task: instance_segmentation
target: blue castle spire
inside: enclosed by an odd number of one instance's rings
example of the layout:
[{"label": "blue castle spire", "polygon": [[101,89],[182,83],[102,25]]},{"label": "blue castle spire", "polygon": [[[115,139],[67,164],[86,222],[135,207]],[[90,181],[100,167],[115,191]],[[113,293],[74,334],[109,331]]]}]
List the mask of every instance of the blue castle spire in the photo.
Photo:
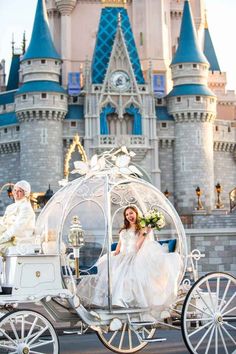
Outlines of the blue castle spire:
[{"label": "blue castle spire", "polygon": [[119,12],[121,16],[121,26],[127,48],[136,79],[139,84],[143,84],[144,80],[136,46],[127,10],[124,8],[116,7],[107,7],[102,9],[99,26],[93,58],[92,65],[92,82],[95,84],[99,84],[103,83],[109,61],[113,46],[115,37],[117,31],[118,19]]},{"label": "blue castle spire", "polygon": [[189,1],[185,0],[184,7],[180,32],[179,43],[176,53],[174,56],[171,64],[187,63],[208,63],[208,62],[200,47],[198,43],[196,32],[190,8]]},{"label": "blue castle spire", "polygon": [[52,40],[47,20],[46,10],[44,0],[38,0],[36,11],[33,28],[31,39],[27,50],[22,60],[26,60],[40,58],[44,58],[61,59],[55,48]]},{"label": "blue castle spire", "polygon": [[7,86],[6,91],[14,90],[18,88],[19,84],[19,78],[20,60],[20,55],[18,54],[13,54],[11,64],[9,76]]},{"label": "blue castle spire", "polygon": [[215,51],[211,38],[207,23],[206,21],[205,25],[204,34],[204,53],[209,62],[210,66],[209,70],[214,71],[221,71]]}]

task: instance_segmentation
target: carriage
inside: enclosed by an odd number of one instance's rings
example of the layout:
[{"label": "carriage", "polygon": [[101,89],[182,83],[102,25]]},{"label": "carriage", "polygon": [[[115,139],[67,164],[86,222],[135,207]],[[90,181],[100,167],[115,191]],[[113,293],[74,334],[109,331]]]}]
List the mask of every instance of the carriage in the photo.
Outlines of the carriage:
[{"label": "carriage", "polygon": [[[122,146],[120,149],[105,152],[100,156],[94,156],[89,163],[79,162],[74,165],[80,177],[66,184],[51,198],[38,217],[35,234],[35,244],[10,247],[6,256],[4,274],[6,283],[0,298],[0,353],[45,353],[56,354],[60,352],[57,334],[49,318],[56,322],[67,323],[67,333],[85,334],[89,329],[95,331],[103,344],[109,349],[118,353],[134,353],[150,343],[165,340],[157,336],[159,328],[181,329],[186,347],[190,353],[203,354],[212,353],[217,354],[236,353],[236,279],[230,274],[217,272],[198,277],[198,262],[203,255],[197,249],[188,254],[186,237],[180,218],[169,200],[155,187],[140,177],[141,173],[130,161],[134,154]],[[161,310],[157,320],[144,320],[150,309],[125,306],[115,308],[112,303],[112,275],[110,271],[111,253],[117,238],[119,228],[122,223],[122,214],[125,206],[135,205],[144,213],[155,208],[165,216],[165,227],[155,233],[155,242],[159,242],[166,252],[179,252],[183,264],[178,284],[178,293],[174,302]],[[84,277],[97,278],[97,261],[107,253],[107,287],[108,305],[101,308],[94,306],[85,306],[81,301],[77,286]],[[41,306],[38,312],[37,305]]]}]

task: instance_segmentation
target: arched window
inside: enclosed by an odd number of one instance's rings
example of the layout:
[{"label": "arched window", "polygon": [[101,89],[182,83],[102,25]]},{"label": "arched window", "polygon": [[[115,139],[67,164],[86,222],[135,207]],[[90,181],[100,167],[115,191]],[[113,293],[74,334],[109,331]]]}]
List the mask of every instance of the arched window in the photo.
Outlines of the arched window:
[{"label": "arched window", "polygon": [[118,116],[116,113],[112,113],[107,115],[107,119],[109,134],[114,135],[132,135],[133,130],[133,126],[134,118],[133,116],[126,113],[122,118],[123,119],[118,118]]}]

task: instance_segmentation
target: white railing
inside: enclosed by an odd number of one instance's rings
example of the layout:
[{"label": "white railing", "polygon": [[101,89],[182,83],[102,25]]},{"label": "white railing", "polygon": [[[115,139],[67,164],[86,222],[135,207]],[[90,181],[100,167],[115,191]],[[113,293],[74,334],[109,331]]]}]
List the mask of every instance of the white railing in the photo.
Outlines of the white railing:
[{"label": "white railing", "polygon": [[114,135],[101,135],[97,137],[96,142],[99,148],[100,147],[106,147],[119,146],[123,146],[123,145],[129,148],[134,147],[147,147],[148,143],[147,137],[146,137],[142,135],[122,135],[118,136]]}]

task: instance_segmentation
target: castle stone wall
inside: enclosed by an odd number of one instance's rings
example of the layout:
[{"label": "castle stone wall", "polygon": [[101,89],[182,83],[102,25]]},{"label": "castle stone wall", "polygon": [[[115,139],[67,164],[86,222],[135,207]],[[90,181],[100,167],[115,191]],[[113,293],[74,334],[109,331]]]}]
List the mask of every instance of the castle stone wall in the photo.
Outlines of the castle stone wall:
[{"label": "castle stone wall", "polygon": [[199,274],[200,276],[206,273],[211,272],[228,272],[235,276],[236,276],[236,227],[234,228],[210,229],[198,229],[186,230],[187,236],[188,247],[189,251],[196,249],[200,250],[206,256],[200,259],[198,263]]},{"label": "castle stone wall", "polygon": [[34,120],[21,123],[21,176],[30,182],[33,190],[43,192],[47,190],[49,183],[53,191],[57,190],[59,186],[57,182],[63,178],[63,160],[62,133],[62,122],[55,120],[40,120],[36,121]]},{"label": "castle stone wall", "polygon": [[[11,152],[13,153],[0,154],[0,188],[4,186],[4,184],[9,183],[13,183],[17,182],[20,178],[20,152]],[[1,194],[0,195],[0,217],[4,213],[6,206],[13,202],[12,201],[12,200],[8,198],[7,193],[5,187]]]},{"label": "castle stone wall", "polygon": [[1,165],[0,172],[0,186],[4,185],[5,183],[14,182],[12,183],[17,182],[20,178],[20,152],[11,152],[13,153],[0,154],[0,167]]},{"label": "castle stone wall", "polygon": [[177,209],[180,213],[191,213],[194,209],[196,201],[195,190],[198,185],[203,192],[202,199],[205,206],[208,210],[212,209],[214,202],[214,191],[213,158],[213,130],[211,122],[195,122],[184,122],[182,123],[176,122],[175,126],[174,163],[175,202]]},{"label": "castle stone wall", "polygon": [[234,157],[232,152],[215,151],[214,154],[214,164],[215,184],[219,182],[221,184],[222,188],[221,198],[222,202],[226,208],[229,208],[229,192],[236,187],[236,170],[235,165],[236,165]]},{"label": "castle stone wall", "polygon": [[169,147],[164,148],[160,147],[159,150],[159,165],[161,172],[161,191],[163,192],[167,189],[170,193],[170,200],[172,201],[174,189],[174,183],[173,168],[174,170],[173,163],[173,148],[171,147],[167,148]]}]

